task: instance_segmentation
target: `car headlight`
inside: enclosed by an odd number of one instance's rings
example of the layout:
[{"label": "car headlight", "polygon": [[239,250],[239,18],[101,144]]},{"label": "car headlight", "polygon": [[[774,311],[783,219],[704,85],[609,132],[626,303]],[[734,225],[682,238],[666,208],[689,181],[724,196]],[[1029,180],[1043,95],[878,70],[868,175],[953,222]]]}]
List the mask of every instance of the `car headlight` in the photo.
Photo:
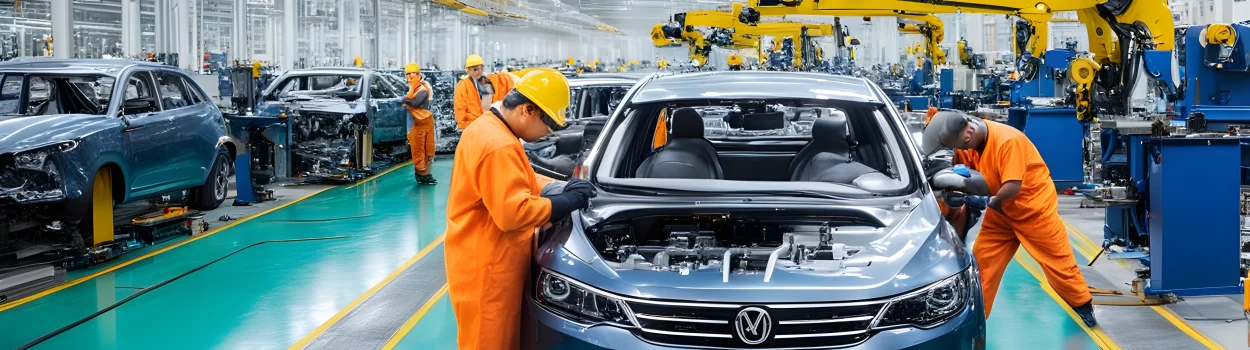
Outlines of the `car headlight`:
[{"label": "car headlight", "polygon": [[57,144],[19,153],[14,156],[14,166],[20,169],[39,170],[47,170],[45,165],[49,156],[56,153],[68,151],[77,147],[77,141],[70,141]]},{"label": "car headlight", "polygon": [[899,326],[914,326],[922,328],[928,328],[940,324],[964,309],[970,296],[971,278],[972,269],[967,269],[959,273],[913,292],[896,298],[889,302],[875,324],[874,328],[889,328]]},{"label": "car headlight", "polygon": [[546,306],[571,319],[584,323],[592,323],[607,322],[627,326],[632,324],[628,314],[628,308],[623,301],[593,289],[579,282],[544,269],[538,275],[535,285],[535,297],[540,304]]}]

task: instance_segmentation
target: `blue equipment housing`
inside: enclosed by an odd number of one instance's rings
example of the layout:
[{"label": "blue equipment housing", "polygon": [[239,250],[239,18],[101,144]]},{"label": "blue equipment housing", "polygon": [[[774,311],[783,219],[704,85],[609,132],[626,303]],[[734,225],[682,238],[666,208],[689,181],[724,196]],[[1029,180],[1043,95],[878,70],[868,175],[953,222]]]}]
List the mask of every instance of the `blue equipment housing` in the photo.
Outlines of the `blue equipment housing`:
[{"label": "blue equipment housing", "polygon": [[1250,71],[1250,26],[1240,23],[1231,25],[1235,31],[1237,39],[1233,46],[1219,45],[1200,46],[1204,26],[1194,26],[1178,29],[1177,47],[1178,61],[1183,69],[1183,88],[1178,99],[1173,105],[1173,111],[1183,118],[1193,118],[1189,129],[1197,131],[1210,130],[1214,132],[1225,131],[1229,125],[1250,124]]},{"label": "blue equipment housing", "polygon": [[[1151,269],[1143,274],[1145,294],[1171,293],[1180,296],[1240,294],[1239,278],[1245,274],[1240,267],[1241,229],[1240,195],[1242,186],[1250,184],[1250,140],[1236,137],[1198,138],[1161,137],[1167,122],[1155,122],[1150,131],[1109,128],[1102,129],[1102,177],[1114,186],[1125,186],[1129,200],[1108,201],[1104,231],[1104,246],[1115,245],[1127,247],[1123,253],[1111,254],[1112,258],[1136,258]],[[1147,74],[1157,79],[1164,93],[1176,101],[1169,106],[1174,115],[1184,118],[1187,129],[1196,132],[1224,132],[1231,126],[1250,125],[1250,101],[1250,70],[1250,48],[1243,39],[1231,45],[1201,45],[1204,26],[1177,27],[1176,53],[1182,84],[1176,89],[1171,71],[1172,51],[1147,50],[1143,54]],[[1233,24],[1238,39],[1250,38],[1250,28],[1244,24]],[[1150,247],[1146,255],[1141,247]]]}]

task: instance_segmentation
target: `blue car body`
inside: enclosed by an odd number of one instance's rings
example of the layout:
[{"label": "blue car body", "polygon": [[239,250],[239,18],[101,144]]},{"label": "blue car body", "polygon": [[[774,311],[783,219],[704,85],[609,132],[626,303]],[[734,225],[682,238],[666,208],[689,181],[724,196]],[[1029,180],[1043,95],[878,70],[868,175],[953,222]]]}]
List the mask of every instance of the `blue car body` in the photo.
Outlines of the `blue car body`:
[{"label": "blue car body", "polygon": [[[33,59],[0,63],[0,108],[8,112],[0,116],[0,202],[10,229],[28,205],[70,203],[88,200],[93,179],[97,172],[108,171],[112,176],[114,202],[127,203],[205,185],[220,154],[233,155],[237,145],[228,135],[222,114],[190,77],[172,67],[142,62],[118,60],[67,60]],[[58,102],[36,106],[32,94],[53,90],[39,84],[57,85]],[[32,153],[45,158],[40,169],[23,168],[20,161],[31,159]],[[75,84],[82,93],[70,98],[69,84]],[[73,83],[55,83],[56,79],[78,79]],[[112,80],[112,86],[105,92],[102,82]],[[90,108],[96,113],[60,113],[70,111],[81,112]],[[48,207],[54,212],[61,212],[62,206]],[[92,106],[84,107],[83,101],[89,101]]]},{"label": "blue car body", "polygon": [[[945,220],[923,175],[919,153],[905,123],[881,90],[865,79],[805,73],[718,72],[647,77],[631,89],[621,107],[614,111],[596,144],[583,159],[581,176],[600,190],[590,207],[540,233],[529,284],[523,297],[522,348],[541,349],[668,349],[673,348],[750,349],[985,349],[985,318],[977,267],[972,255]],[[672,108],[692,103],[736,104],[767,100],[770,104],[797,100],[796,107],[826,103],[876,110],[894,157],[894,186],[854,189],[837,186],[796,187],[795,182],[634,178],[628,164],[637,164],[640,153],[629,142],[630,135],[649,135],[656,124],[637,117],[657,108]],[[716,147],[727,174],[732,160],[747,160],[748,167],[768,168],[769,159],[798,156],[781,146],[801,141],[783,136],[756,143],[758,154],[726,137]],[[831,260],[812,260],[815,245],[795,245],[793,235],[814,233],[819,226],[822,247],[838,251]],[[757,233],[762,237],[777,226],[792,231],[780,239],[742,239],[737,232]],[[699,252],[715,249],[725,257],[713,262]],[[668,245],[634,243],[657,238]],[[740,240],[741,245],[725,249],[728,240]],[[641,259],[647,248],[655,255]]]}]

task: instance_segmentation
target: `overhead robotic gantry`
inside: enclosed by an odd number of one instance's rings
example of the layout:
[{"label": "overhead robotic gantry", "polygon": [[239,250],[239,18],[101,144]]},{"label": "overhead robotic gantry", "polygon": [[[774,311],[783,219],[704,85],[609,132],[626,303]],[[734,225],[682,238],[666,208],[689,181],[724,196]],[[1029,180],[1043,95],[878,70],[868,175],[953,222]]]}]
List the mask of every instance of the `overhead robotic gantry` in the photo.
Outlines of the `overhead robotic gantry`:
[{"label": "overhead robotic gantry", "polygon": [[[658,47],[688,44],[691,59],[701,65],[706,64],[713,45],[729,49],[760,48],[760,40],[765,36],[777,37],[779,42],[786,38],[797,39],[794,48],[795,67],[815,66],[820,49],[810,40],[814,37],[834,35],[835,31],[833,25],[788,22],[766,23],[751,25],[738,21],[732,12],[720,11],[692,11],[675,14],[670,22],[654,25],[651,35],[654,44]],[[697,28],[709,28],[705,33]],[[818,54],[804,56],[806,52]]]},{"label": "overhead robotic gantry", "polygon": [[1078,120],[1091,120],[1096,115],[1127,115],[1130,111],[1132,87],[1140,75],[1143,62],[1147,75],[1157,80],[1170,98],[1174,98],[1177,90],[1177,73],[1172,54],[1174,43],[1172,16],[1166,2],[1138,0],[1054,0],[1050,1],[1024,0],[966,0],[958,2],[894,0],[865,1],[857,0],[750,0],[749,7],[742,8],[741,16],[747,18],[765,16],[772,17],[792,15],[853,16],[863,11],[887,11],[898,15],[952,13],[1002,14],[1020,17],[1027,25],[1029,39],[1025,45],[1017,49],[1017,53],[1029,52],[1033,57],[1022,60],[1032,62],[1020,65],[1022,69],[1039,66],[1036,61],[1046,48],[1046,23],[1054,11],[1076,11],[1080,22],[1086,25],[1091,55],[1074,59],[1070,65],[1069,71],[1076,86]]}]

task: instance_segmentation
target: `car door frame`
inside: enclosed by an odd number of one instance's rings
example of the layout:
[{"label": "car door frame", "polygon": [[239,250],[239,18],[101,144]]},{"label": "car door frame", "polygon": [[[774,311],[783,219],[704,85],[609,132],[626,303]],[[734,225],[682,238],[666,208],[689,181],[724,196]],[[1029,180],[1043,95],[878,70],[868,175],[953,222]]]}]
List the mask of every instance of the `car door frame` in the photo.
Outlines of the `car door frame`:
[{"label": "car door frame", "polygon": [[[172,172],[171,167],[165,166],[165,152],[171,149],[162,147],[160,132],[173,129],[173,119],[163,113],[164,109],[160,99],[156,82],[151,69],[137,68],[128,71],[119,77],[120,89],[114,88],[113,97],[117,102],[115,116],[121,119],[124,125],[120,136],[122,147],[126,152],[128,191],[127,202],[161,194],[181,181]],[[136,114],[129,114],[125,112],[126,92],[132,79],[143,79],[135,77],[140,74],[146,74],[146,85],[155,100],[155,111]]]},{"label": "car door frame", "polygon": [[194,102],[195,97],[188,83],[188,79],[183,73],[167,69],[153,69],[153,81],[157,86],[158,100],[163,101],[165,92],[160,86],[159,75],[166,75],[175,80],[187,105],[162,111],[173,119],[173,123],[175,134],[181,137],[170,146],[176,146],[186,152],[191,153],[191,157],[183,159],[176,170],[179,178],[183,179],[181,188],[172,189],[177,190],[203,185],[216,160],[217,148],[217,140],[216,133],[210,132],[216,128],[213,110],[202,101],[198,103]]},{"label": "car door frame", "polygon": [[[366,92],[366,109],[370,122],[369,126],[373,133],[372,139],[374,144],[399,141],[407,143],[407,123],[404,119],[407,110],[401,106],[402,92],[396,90],[394,97],[375,96],[373,89],[375,81],[394,90],[394,86],[383,77],[381,72],[368,72],[364,88]],[[392,129],[391,131],[401,131],[396,139],[379,138],[379,130]]]}]

